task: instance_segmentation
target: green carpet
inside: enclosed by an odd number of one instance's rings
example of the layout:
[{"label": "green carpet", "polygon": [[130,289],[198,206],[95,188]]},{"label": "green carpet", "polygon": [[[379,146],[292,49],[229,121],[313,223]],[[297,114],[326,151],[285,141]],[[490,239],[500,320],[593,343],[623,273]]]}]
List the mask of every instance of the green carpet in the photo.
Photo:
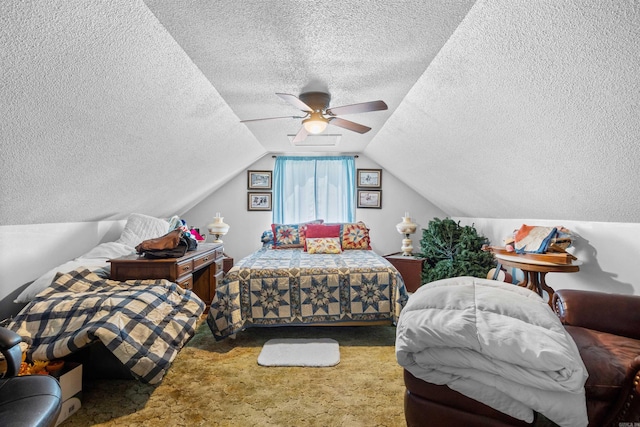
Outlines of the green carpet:
[{"label": "green carpet", "polygon": [[[237,338],[216,342],[206,324],[202,322],[193,338],[179,354],[160,385],[150,386],[131,380],[94,380],[84,386],[81,409],[60,426],[340,426],[404,426],[402,369],[395,360],[395,328],[390,326],[346,327],[297,327],[253,328],[237,334]],[[301,367],[262,367],[256,363],[263,344],[271,338],[333,338],[340,343],[340,363],[332,367],[311,368]]]}]

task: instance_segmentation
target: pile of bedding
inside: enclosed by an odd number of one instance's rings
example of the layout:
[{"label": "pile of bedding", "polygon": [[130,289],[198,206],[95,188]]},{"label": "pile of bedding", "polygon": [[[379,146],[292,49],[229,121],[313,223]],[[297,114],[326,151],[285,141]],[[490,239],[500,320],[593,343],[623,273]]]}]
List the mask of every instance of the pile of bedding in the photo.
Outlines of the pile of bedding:
[{"label": "pile of bedding", "polygon": [[166,280],[141,280],[121,282],[104,279],[94,272],[81,268],[65,273],[59,273],[51,285],[39,293],[16,317],[9,327],[20,335],[30,344],[28,354],[32,360],[50,360],[66,356],[98,340],[109,350],[141,381],[153,384],[160,382],[182,346],[194,335],[197,320],[204,310],[205,304],[194,293]]},{"label": "pile of bedding", "polygon": [[460,277],[433,282],[422,286],[409,299],[401,314],[397,327],[396,354],[399,364],[418,378],[434,384],[446,384],[452,389],[516,418],[532,423],[535,410],[561,426],[584,426],[588,425],[584,386],[588,375],[575,343],[545,301],[527,289],[501,282],[471,277]]}]

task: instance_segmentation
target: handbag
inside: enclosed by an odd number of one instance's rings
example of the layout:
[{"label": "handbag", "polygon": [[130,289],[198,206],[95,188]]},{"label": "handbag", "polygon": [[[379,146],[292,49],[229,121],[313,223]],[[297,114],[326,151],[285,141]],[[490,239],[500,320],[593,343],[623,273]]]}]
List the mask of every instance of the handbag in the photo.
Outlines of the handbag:
[{"label": "handbag", "polygon": [[148,239],[142,242],[135,247],[137,253],[141,254],[150,251],[154,251],[175,249],[178,245],[183,234],[183,231],[180,229],[176,229],[158,238]]},{"label": "handbag", "polygon": [[184,233],[182,229],[176,229],[163,236],[157,238],[145,240],[136,247],[137,253],[144,254],[145,258],[157,259],[166,258],[179,258],[185,255],[187,251],[197,250],[197,241],[188,235]]},{"label": "handbag", "polygon": [[149,250],[144,251],[144,257],[152,259],[175,258],[179,258],[185,255],[188,249],[189,245],[188,238],[185,236],[183,236],[176,247],[171,249]]}]

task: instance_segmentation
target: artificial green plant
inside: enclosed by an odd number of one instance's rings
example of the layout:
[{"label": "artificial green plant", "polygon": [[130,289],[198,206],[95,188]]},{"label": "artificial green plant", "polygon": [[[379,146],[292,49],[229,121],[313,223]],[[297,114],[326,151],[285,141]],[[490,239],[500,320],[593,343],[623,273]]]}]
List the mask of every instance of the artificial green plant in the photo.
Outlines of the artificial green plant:
[{"label": "artificial green plant", "polygon": [[478,234],[474,226],[461,226],[460,223],[448,218],[442,219],[434,218],[422,232],[420,256],[426,258],[422,274],[422,284],[441,279],[462,276],[470,276],[486,278],[490,269],[496,266],[493,254],[482,250],[482,246],[490,243],[487,238]]}]

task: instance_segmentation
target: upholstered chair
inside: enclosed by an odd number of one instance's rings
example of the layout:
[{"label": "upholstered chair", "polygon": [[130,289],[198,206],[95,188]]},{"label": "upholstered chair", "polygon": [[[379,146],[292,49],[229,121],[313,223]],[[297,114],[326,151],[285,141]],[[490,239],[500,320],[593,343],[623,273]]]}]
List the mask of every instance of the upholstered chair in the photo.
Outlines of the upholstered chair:
[{"label": "upholstered chair", "polygon": [[19,344],[22,340],[20,336],[8,329],[0,327],[0,351],[6,360],[6,371],[0,381],[0,425],[7,427],[43,427],[54,426],[61,410],[62,396],[60,385],[54,377],[47,375],[39,375],[17,376],[22,362],[22,351]]},{"label": "upholstered chair", "polygon": [[[614,294],[599,292],[561,289],[556,291],[552,301],[552,307],[568,332],[574,339],[589,375],[585,385],[587,411],[590,427],[615,427],[640,424],[640,296]],[[444,386],[431,384],[417,378],[404,370],[404,380],[406,388],[405,401],[405,417],[408,426],[435,426],[448,425],[483,426],[549,426],[548,420],[536,419],[531,425],[510,417]]]},{"label": "upholstered chair", "polygon": [[576,343],[589,375],[585,385],[589,426],[618,426],[627,423],[640,423],[640,296],[636,296],[577,290],[558,290],[553,297],[552,305],[565,327]]}]

